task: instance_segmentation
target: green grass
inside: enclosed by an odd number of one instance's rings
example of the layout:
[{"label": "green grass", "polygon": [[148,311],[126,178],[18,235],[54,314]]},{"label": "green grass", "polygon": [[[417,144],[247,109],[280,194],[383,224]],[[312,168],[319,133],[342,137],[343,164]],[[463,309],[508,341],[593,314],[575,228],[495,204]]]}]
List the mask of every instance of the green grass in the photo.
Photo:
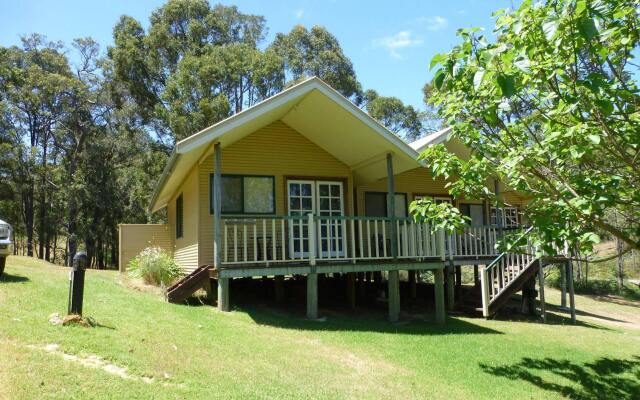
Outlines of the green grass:
[{"label": "green grass", "polygon": [[[165,303],[157,293],[140,292],[119,284],[117,272],[88,270],[85,294],[85,314],[94,318],[101,326],[90,328],[50,325],[48,315],[66,310],[69,270],[23,257],[11,257],[0,284],[0,398],[395,398],[471,399],[476,398],[603,398],[630,399],[640,391],[640,324],[604,323],[637,317],[640,303],[616,304],[577,296],[580,324],[571,326],[563,316],[552,315],[547,325],[528,320],[508,321],[450,317],[444,327],[438,327],[429,319],[390,324],[381,315],[369,313],[367,317],[332,312],[326,322],[308,321],[297,315],[259,306],[221,313],[208,306],[184,306]],[[62,358],[62,352],[84,358],[96,355],[113,364],[127,369],[130,380]],[[49,353],[43,348],[49,344],[59,344],[60,353]],[[557,292],[547,293],[552,303],[557,303]],[[604,316],[600,324],[586,314]],[[154,378],[147,384],[141,377]]]}]

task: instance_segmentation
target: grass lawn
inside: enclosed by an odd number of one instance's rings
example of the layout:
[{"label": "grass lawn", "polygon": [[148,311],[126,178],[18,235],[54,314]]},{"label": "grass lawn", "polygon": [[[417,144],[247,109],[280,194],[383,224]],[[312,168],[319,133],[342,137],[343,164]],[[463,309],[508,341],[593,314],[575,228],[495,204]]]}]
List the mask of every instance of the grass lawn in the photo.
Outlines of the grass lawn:
[{"label": "grass lawn", "polygon": [[[221,313],[211,307],[166,304],[158,294],[137,291],[120,284],[116,271],[88,271],[85,292],[85,314],[94,318],[101,326],[90,328],[52,325],[47,320],[52,312],[65,313],[68,289],[68,269],[21,257],[11,257],[0,283],[0,398],[394,398],[468,399],[479,398],[586,398],[637,399],[640,394],[640,303],[621,299],[617,303],[578,295],[579,325],[573,326],[561,315],[552,315],[547,325],[528,320],[510,321],[450,317],[444,327],[438,327],[430,320],[412,320],[397,324],[388,324],[383,315],[362,317],[332,313],[326,322],[308,321],[298,316],[259,306]],[[549,303],[558,303],[558,293],[548,290]]]}]

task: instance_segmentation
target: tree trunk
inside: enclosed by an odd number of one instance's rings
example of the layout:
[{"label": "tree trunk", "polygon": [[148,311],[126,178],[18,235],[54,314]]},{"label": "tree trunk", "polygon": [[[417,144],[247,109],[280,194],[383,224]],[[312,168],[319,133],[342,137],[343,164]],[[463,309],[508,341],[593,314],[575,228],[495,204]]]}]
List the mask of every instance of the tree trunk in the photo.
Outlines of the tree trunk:
[{"label": "tree trunk", "polygon": [[616,249],[618,253],[617,262],[616,275],[617,287],[619,291],[622,291],[624,284],[624,266],[623,253],[622,255],[623,249],[623,241],[617,237],[616,242]]},{"label": "tree trunk", "polygon": [[39,201],[40,205],[39,216],[39,244],[38,248],[39,258],[43,259],[45,255],[44,247],[47,241],[47,232],[46,219],[47,215],[46,192],[46,187],[47,179],[46,181],[47,159],[47,147],[48,137],[45,133],[42,144],[43,151],[41,164],[42,168],[40,187],[40,197]]},{"label": "tree trunk", "polygon": [[23,208],[26,236],[26,246],[27,256],[33,256],[33,249],[34,221],[33,198],[33,185],[31,184],[29,188],[22,193]]}]

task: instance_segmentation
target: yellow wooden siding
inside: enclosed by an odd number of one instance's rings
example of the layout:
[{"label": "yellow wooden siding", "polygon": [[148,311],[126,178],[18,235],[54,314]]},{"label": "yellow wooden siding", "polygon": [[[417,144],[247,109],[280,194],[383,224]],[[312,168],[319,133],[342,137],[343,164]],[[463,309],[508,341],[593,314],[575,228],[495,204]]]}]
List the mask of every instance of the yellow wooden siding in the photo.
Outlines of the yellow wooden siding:
[{"label": "yellow wooden siding", "polygon": [[[286,184],[287,177],[298,179],[306,177],[317,179],[327,179],[336,178],[347,182],[344,188],[345,204],[345,214],[353,215],[353,184],[351,170],[333,156],[281,121],[276,121],[222,150],[222,174],[240,174],[271,175],[275,177],[276,215],[287,215],[286,201],[287,197]],[[213,156],[208,156],[199,167],[200,215],[200,264],[213,264],[213,217],[210,213],[210,174],[213,173],[214,160]]]},{"label": "yellow wooden siding", "polygon": [[[168,222],[174,242],[174,248],[173,252],[175,261],[181,266],[185,273],[189,273],[200,265],[198,248],[199,206],[198,166],[196,165],[189,174],[181,186],[171,199],[167,208]],[[181,193],[183,197],[183,236],[180,238],[176,238],[176,199]]]},{"label": "yellow wooden siding", "polygon": [[120,272],[125,272],[131,259],[137,255],[144,249],[148,247],[158,247],[170,253],[173,253],[173,237],[170,231],[170,226],[166,224],[119,224],[119,268]]},{"label": "yellow wooden siding", "polygon": [[[417,168],[412,170],[399,174],[394,177],[395,189],[395,193],[405,193],[407,196],[407,210],[415,195],[424,195],[450,197],[446,186],[446,180],[440,177],[436,179],[433,178],[428,168]],[[387,192],[387,179],[385,178],[374,182],[363,185],[357,186],[357,209],[358,215],[365,215],[365,204],[364,200],[366,192]],[[506,191],[503,195],[503,200],[506,206],[516,207],[522,210],[526,202],[521,194],[514,191]],[[483,204],[483,201],[479,200],[455,199],[454,205],[458,206],[460,203]],[[488,209],[491,205],[487,204],[485,211],[488,220],[490,215]]]}]

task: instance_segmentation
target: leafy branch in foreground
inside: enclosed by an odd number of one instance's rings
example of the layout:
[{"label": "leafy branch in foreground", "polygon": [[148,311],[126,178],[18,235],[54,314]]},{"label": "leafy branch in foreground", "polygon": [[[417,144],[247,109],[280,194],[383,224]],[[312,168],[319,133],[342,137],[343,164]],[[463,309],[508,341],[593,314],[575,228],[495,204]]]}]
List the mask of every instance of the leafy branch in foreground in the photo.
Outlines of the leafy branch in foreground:
[{"label": "leafy branch in foreground", "polygon": [[530,201],[524,211],[527,218],[536,228],[536,239],[551,252],[551,244],[561,245],[565,240],[587,253],[603,234],[620,239],[630,248],[640,249],[640,167],[640,100],[637,83],[633,77],[639,68],[633,62],[639,46],[638,1],[624,0],[601,1],[557,0],[538,3],[526,1],[515,11],[497,11],[493,43],[478,29],[463,29],[458,32],[462,42],[447,53],[436,55],[430,65],[437,68],[433,79],[434,89],[430,99],[439,110],[441,117],[454,127],[451,136],[464,142],[472,150],[469,159],[458,158],[435,145],[420,155],[431,167],[435,176],[455,176],[455,182],[448,187],[452,195],[474,198],[493,196],[492,181],[497,178],[510,188],[526,194]]}]

